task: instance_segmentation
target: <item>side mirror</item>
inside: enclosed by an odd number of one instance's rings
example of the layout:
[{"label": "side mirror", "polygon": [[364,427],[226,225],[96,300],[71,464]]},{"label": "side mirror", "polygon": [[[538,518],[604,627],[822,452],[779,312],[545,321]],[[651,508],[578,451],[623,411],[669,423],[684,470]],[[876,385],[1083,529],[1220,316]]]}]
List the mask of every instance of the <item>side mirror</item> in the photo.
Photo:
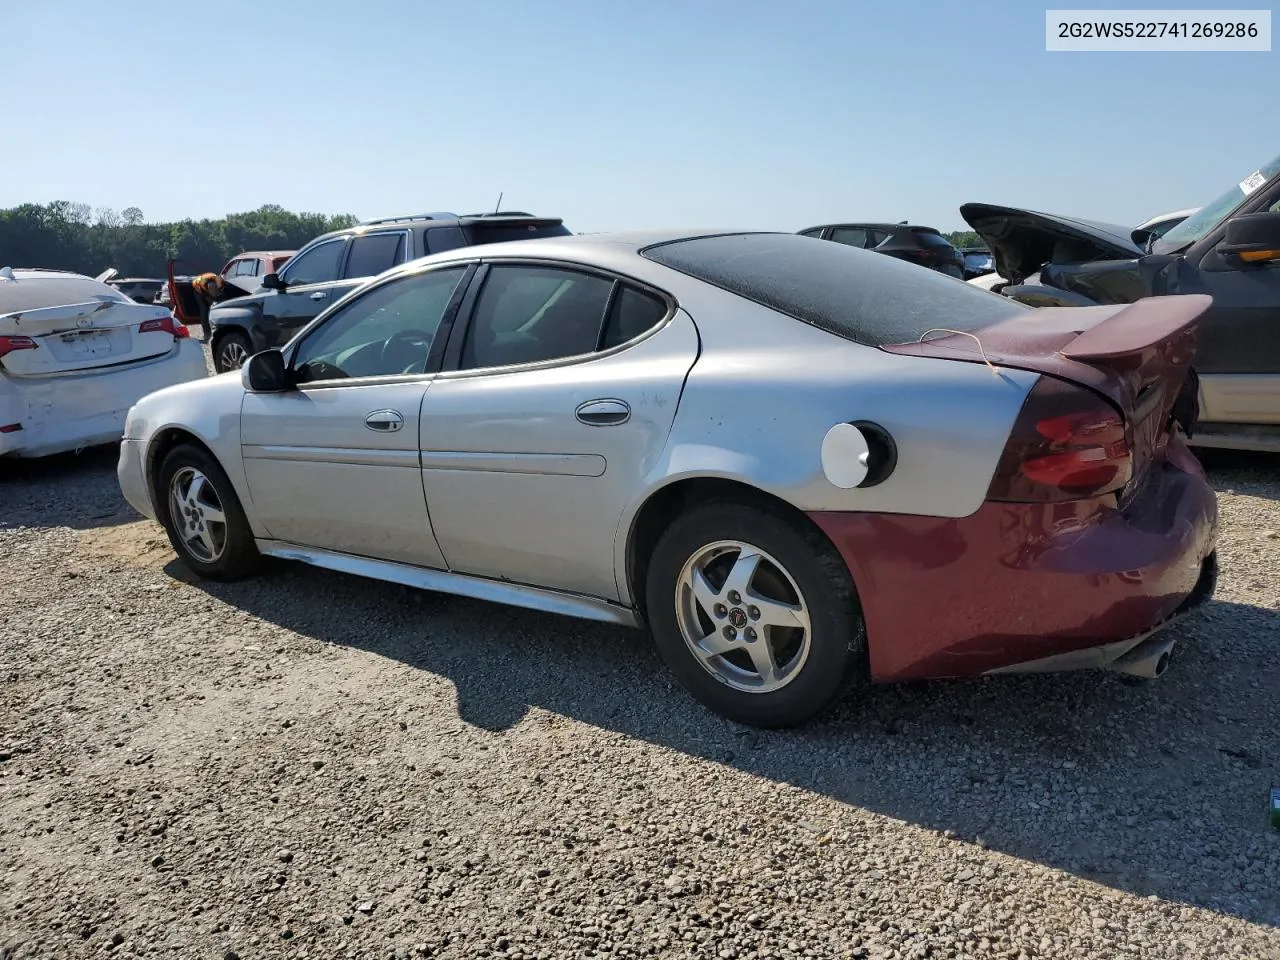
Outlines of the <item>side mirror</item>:
[{"label": "side mirror", "polygon": [[1260,212],[1240,216],[1227,221],[1224,243],[1219,246],[1220,254],[1244,265],[1258,265],[1280,262],[1280,212]]},{"label": "side mirror", "polygon": [[289,372],[285,366],[282,351],[278,349],[271,349],[252,355],[244,364],[241,371],[242,383],[245,389],[250,392],[260,393],[283,392],[291,387]]},{"label": "side mirror", "polygon": [[283,291],[287,285],[282,281],[277,273],[271,272],[264,276],[260,285],[264,288]]}]

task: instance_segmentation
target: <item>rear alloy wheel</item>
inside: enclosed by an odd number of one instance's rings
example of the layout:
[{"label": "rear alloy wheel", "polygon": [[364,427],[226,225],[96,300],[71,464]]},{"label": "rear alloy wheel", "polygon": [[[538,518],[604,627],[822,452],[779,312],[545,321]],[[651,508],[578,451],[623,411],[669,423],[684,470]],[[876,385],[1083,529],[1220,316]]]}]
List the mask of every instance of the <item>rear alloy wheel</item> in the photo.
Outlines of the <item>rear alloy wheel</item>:
[{"label": "rear alloy wheel", "polygon": [[780,727],[801,723],[826,707],[839,693],[850,667],[862,663],[862,626],[848,573],[837,553],[816,530],[808,530],[777,513],[744,504],[716,503],[701,507],[676,520],[660,540],[651,559],[647,587],[648,613],[659,650],[681,683],[704,704],[734,720],[762,727]]},{"label": "rear alloy wheel", "polygon": [[220,373],[227,372],[240,369],[250,356],[251,344],[245,335],[235,332],[230,332],[218,339],[214,360],[215,369]]},{"label": "rear alloy wheel", "polygon": [[255,573],[262,560],[247,520],[227,474],[208,452],[194,445],[182,444],[169,451],[160,468],[155,501],[159,507],[160,519],[175,550],[188,567],[202,577],[217,580],[237,579]]}]

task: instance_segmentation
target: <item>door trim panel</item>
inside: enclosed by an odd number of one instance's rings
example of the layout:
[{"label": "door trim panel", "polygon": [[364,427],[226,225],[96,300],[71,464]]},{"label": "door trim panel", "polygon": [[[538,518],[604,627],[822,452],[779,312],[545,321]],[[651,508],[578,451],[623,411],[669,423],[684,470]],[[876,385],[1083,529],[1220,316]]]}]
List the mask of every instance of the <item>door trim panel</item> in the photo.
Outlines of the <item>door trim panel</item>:
[{"label": "door trim panel", "polygon": [[451,470],[587,477],[599,477],[604,474],[607,464],[606,457],[594,454],[499,453],[454,451],[422,451],[421,456],[423,470]]},{"label": "door trim panel", "polygon": [[254,543],[264,555],[303,562],[318,567],[413,587],[574,617],[633,627],[640,626],[634,610],[614,602],[584,595],[399,563],[362,557],[274,540],[258,539]]},{"label": "door trim panel", "polygon": [[1280,374],[1216,374],[1200,373],[1200,420],[1206,422],[1280,424]]},{"label": "door trim panel", "polygon": [[414,468],[419,467],[419,453],[415,450],[396,450],[349,448],[279,445],[242,445],[242,456],[247,459],[277,460],[303,462],[326,462],[344,464]]}]

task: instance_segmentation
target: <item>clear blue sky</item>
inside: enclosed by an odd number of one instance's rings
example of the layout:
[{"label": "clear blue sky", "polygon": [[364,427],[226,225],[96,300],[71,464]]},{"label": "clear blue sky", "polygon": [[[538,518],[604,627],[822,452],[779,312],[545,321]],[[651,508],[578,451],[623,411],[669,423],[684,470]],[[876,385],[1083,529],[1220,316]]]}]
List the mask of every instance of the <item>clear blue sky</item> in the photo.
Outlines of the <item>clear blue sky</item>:
[{"label": "clear blue sky", "polygon": [[561,216],[574,231],[709,225],[793,230],[833,219],[908,219],[947,230],[962,227],[957,207],[974,199],[1125,223],[1207,201],[1280,151],[1280,53],[1046,53],[1043,10],[1068,3],[814,0],[302,0],[195,5],[151,0],[0,0],[0,55],[6,96],[0,120],[0,206],[63,199],[116,208],[138,205],[148,220],[214,217],[271,202],[293,209],[369,217],[407,212],[488,209],[505,190],[504,206]]}]

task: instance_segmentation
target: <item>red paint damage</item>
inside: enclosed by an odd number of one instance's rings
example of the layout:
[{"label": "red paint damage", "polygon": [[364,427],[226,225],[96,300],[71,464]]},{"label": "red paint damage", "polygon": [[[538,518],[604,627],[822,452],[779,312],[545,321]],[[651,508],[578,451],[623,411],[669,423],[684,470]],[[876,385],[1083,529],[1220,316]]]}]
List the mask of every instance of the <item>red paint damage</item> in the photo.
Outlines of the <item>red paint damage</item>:
[{"label": "red paint damage", "polygon": [[1129,499],[1118,507],[1115,494],[1092,499],[1039,504],[987,502],[972,515],[958,519],[886,514],[822,512],[809,515],[837,546],[850,569],[863,606],[873,678],[884,681],[966,675],[1133,637],[1154,627],[1175,612],[1196,586],[1205,560],[1215,547],[1217,502],[1197,460],[1178,439],[1172,439]]}]

